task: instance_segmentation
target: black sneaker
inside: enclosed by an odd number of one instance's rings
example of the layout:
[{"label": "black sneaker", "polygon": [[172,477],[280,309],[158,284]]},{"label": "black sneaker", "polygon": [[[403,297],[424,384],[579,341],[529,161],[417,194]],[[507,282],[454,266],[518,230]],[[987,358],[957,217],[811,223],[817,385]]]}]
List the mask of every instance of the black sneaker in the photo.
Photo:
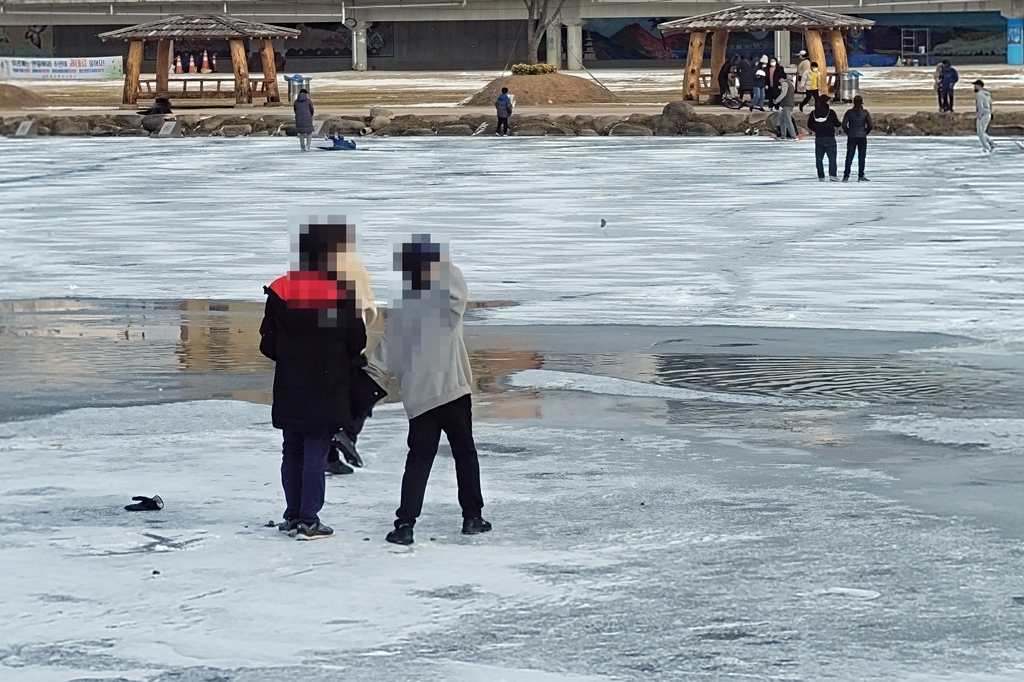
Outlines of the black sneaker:
[{"label": "black sneaker", "polygon": [[363,461],[357,451],[355,445],[347,435],[343,432],[338,432],[333,438],[332,446],[338,450],[349,465],[359,468],[363,467]]},{"label": "black sneaker", "polygon": [[329,461],[327,472],[333,475],[341,475],[354,473],[354,469],[339,460],[334,461]]},{"label": "black sneaker", "polygon": [[333,529],[321,523],[315,523],[309,524],[299,523],[296,528],[294,537],[298,540],[315,540],[328,538],[333,536]]},{"label": "black sneaker", "polygon": [[396,527],[393,531],[389,532],[385,538],[387,542],[402,545],[411,545],[414,541],[413,526],[407,523],[402,523]]},{"label": "black sneaker", "polygon": [[865,176],[861,176],[858,178],[858,182],[869,182],[869,179]]},{"label": "black sneaker", "polygon": [[277,528],[280,532],[289,533],[294,530],[296,530],[299,524],[299,520],[292,520],[286,520],[278,524]]},{"label": "black sneaker", "polygon": [[478,534],[488,532],[492,530],[492,525],[480,517],[477,517],[472,519],[464,519],[462,530],[462,534]]},{"label": "black sneaker", "polygon": [[849,176],[845,176],[842,178],[842,182],[849,182]]}]

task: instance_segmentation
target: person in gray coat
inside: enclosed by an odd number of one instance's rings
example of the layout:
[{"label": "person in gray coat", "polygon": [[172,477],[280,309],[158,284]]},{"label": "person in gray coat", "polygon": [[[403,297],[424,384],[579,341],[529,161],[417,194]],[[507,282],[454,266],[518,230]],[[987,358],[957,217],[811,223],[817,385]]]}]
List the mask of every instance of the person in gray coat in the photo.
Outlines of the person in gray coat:
[{"label": "person in gray coat", "polygon": [[400,505],[392,531],[387,534],[386,541],[407,546],[414,541],[413,528],[421,512],[427,483],[443,431],[447,437],[455,463],[459,502],[463,516],[462,534],[477,534],[491,531],[491,525],[480,516],[483,508],[478,457],[472,433],[472,372],[463,334],[463,322],[468,300],[468,291],[462,272],[448,260],[447,242],[431,240],[430,234],[412,234],[394,249],[394,268],[402,273],[402,290],[393,292],[383,339],[369,359],[367,374],[381,380],[386,369],[392,371],[398,380],[402,400],[409,419],[408,452],[402,484]]},{"label": "person in gray coat", "polygon": [[293,105],[295,117],[295,124],[296,132],[299,138],[302,151],[310,151],[311,136],[314,131],[313,123],[314,107],[312,102],[308,96],[307,90],[301,89]]},{"label": "person in gray coat", "polygon": [[974,85],[976,108],[976,131],[982,146],[983,152],[987,153],[992,151],[996,147],[987,131],[993,115],[993,105],[991,95],[982,80],[977,80],[972,84]]},{"label": "person in gray coat", "polygon": [[779,83],[780,93],[778,97],[774,100],[774,104],[780,107],[780,117],[779,121],[780,131],[779,139],[797,139],[797,134],[792,116],[792,110],[795,105],[796,86],[792,79],[787,77],[782,79]]}]

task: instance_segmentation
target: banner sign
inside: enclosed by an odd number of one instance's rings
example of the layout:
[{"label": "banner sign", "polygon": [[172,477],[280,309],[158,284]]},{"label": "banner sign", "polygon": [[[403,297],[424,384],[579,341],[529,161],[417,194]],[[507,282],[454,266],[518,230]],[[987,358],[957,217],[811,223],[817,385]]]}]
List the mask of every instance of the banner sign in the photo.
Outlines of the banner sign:
[{"label": "banner sign", "polygon": [[24,58],[0,57],[0,79],[30,79],[37,80],[94,79],[123,78],[123,57],[64,58],[51,59],[45,58]]}]

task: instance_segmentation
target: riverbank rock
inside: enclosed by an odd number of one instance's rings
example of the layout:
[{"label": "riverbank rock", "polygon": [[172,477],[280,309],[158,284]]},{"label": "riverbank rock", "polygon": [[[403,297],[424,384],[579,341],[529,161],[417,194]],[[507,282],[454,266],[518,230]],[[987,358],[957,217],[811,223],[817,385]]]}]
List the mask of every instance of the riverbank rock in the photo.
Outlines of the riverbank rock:
[{"label": "riverbank rock", "polygon": [[116,136],[120,131],[122,129],[115,125],[105,124],[101,123],[93,126],[89,132],[90,136],[97,137],[106,136],[104,137]]},{"label": "riverbank rock", "polygon": [[1019,137],[1024,136],[1024,125],[990,125],[988,129],[989,134],[993,136],[1004,136]]},{"label": "riverbank rock", "polygon": [[649,128],[644,126],[624,122],[618,124],[611,128],[608,134],[610,136],[651,136],[655,133]]},{"label": "riverbank rock", "polygon": [[443,126],[438,129],[436,134],[440,136],[470,136],[473,134],[473,130],[469,125],[462,124]]},{"label": "riverbank rock", "polygon": [[675,102],[671,102],[664,107],[657,126],[657,135],[676,135],[685,132],[687,125],[697,118],[693,106],[686,102],[680,101]]},{"label": "riverbank rock", "polygon": [[918,129],[913,123],[909,124],[903,125],[896,129],[894,134],[900,136],[919,136],[923,135],[922,131]]},{"label": "riverbank rock", "polygon": [[164,114],[152,114],[142,118],[140,124],[143,129],[148,132],[154,132],[160,129],[164,121]]},{"label": "riverbank rock", "polygon": [[74,120],[67,118],[57,118],[52,129],[53,134],[63,136],[76,136],[89,135],[90,131],[89,123]]},{"label": "riverbank rock", "polygon": [[393,111],[384,107],[373,106],[369,108],[369,117],[372,119],[379,117],[383,117],[390,121],[395,115]]},{"label": "riverbank rock", "polygon": [[250,135],[253,131],[253,126],[249,124],[235,124],[233,125],[225,125],[220,129],[223,136],[227,138],[233,137],[246,136]]},{"label": "riverbank rock", "polygon": [[399,133],[402,136],[434,136],[435,132],[429,128],[408,128]]},{"label": "riverbank rock", "polygon": [[327,125],[330,133],[337,133],[348,136],[353,136],[361,134],[361,130],[366,124],[362,121],[356,121],[346,118],[335,117],[327,120]]},{"label": "riverbank rock", "polygon": [[614,126],[624,121],[621,116],[611,115],[604,115],[606,116],[595,117],[593,124],[594,129],[601,135],[607,135],[613,126]]},{"label": "riverbank rock", "polygon": [[113,116],[112,119],[113,124],[123,128],[138,128],[142,126],[143,117],[137,114],[122,114]]},{"label": "riverbank rock", "polygon": [[391,118],[384,116],[375,116],[370,120],[369,126],[375,130],[380,130],[384,128],[390,124]]},{"label": "riverbank rock", "polygon": [[693,122],[685,130],[684,135],[689,136],[718,136],[719,132],[715,127],[707,123],[701,122]]}]

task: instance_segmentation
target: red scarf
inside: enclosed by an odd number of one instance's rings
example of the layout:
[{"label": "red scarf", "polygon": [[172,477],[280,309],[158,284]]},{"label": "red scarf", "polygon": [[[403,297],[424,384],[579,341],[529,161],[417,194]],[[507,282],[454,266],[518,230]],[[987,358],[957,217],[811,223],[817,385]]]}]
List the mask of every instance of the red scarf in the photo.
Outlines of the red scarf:
[{"label": "red scarf", "polygon": [[345,287],[339,287],[336,280],[329,279],[326,273],[315,271],[289,271],[286,275],[279,278],[269,286],[281,299],[285,301],[288,308],[307,309],[317,309],[336,308],[339,302],[347,298]]}]

